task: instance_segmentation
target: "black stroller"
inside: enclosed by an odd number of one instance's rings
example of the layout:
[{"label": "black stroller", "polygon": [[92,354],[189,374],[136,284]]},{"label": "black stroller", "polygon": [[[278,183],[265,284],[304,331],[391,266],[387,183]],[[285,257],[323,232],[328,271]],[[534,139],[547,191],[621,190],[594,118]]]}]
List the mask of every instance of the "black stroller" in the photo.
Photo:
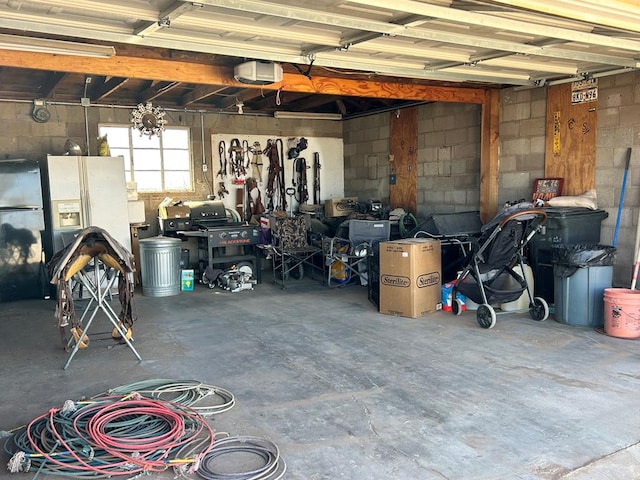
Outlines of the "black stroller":
[{"label": "black stroller", "polygon": [[526,279],[526,275],[521,276],[512,268],[519,264],[524,273],[523,249],[537,232],[546,219],[546,213],[542,210],[533,208],[532,204],[520,204],[508,208],[496,215],[490,222],[483,226],[481,236],[466,260],[466,264],[454,285],[452,295],[452,312],[459,316],[462,310],[462,303],[456,296],[456,290],[480,305],[477,310],[477,321],[480,326],[488,329],[494,327],[496,322],[496,312],[490,303],[503,303],[516,301],[526,289],[529,297],[529,313],[532,319],[539,321],[545,321],[549,315],[548,303],[542,297],[533,297],[533,292]]}]

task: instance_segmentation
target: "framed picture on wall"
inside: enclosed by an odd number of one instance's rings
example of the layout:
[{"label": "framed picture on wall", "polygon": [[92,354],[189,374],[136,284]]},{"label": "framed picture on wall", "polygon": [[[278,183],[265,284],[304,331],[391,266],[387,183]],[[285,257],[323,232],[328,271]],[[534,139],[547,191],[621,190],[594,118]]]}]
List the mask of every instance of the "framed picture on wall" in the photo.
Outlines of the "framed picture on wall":
[{"label": "framed picture on wall", "polygon": [[535,180],[534,184],[532,201],[534,202],[538,200],[546,201],[562,194],[563,178],[540,178]]}]

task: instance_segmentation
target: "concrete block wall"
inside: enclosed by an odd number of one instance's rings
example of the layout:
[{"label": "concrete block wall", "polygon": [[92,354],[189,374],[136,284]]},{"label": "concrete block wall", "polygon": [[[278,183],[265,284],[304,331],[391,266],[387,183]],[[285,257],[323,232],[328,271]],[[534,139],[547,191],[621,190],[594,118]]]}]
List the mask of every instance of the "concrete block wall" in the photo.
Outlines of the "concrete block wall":
[{"label": "concrete block wall", "polygon": [[531,200],[535,180],[544,176],[545,134],[546,108],[546,89],[542,88],[530,89],[521,89],[513,88],[502,90],[500,98],[499,153],[499,182],[498,205],[501,206],[508,202],[522,199]]},{"label": "concrete block wall", "polygon": [[418,115],[418,215],[424,217],[433,213],[450,213],[474,210],[479,209],[481,117],[481,109],[480,105],[448,103],[432,103],[419,107]]},{"label": "concrete block wall", "polygon": [[[599,78],[598,117],[596,139],[596,189],[599,208],[608,212],[608,218],[601,223],[601,244],[612,245],[621,193],[627,149],[632,148],[630,167],[625,192],[618,235],[616,263],[614,267],[614,286],[627,288],[630,284],[640,208],[640,108],[640,74],[632,72],[624,74]],[[499,172],[499,206],[507,201],[531,197],[533,182],[544,174],[545,125],[546,117],[546,88],[526,89],[510,88],[501,91]]]},{"label": "concrete block wall", "polygon": [[389,199],[389,149],[390,127],[390,114],[389,112],[343,121],[344,157],[344,172],[345,196],[355,196],[361,201],[372,199],[381,200],[387,206]]},{"label": "concrete block wall", "polygon": [[640,210],[640,113],[640,73],[627,73],[626,74],[599,78],[598,83],[599,88],[598,111],[598,125],[596,137],[596,189],[598,200],[598,207],[608,211],[609,217],[602,222],[601,244],[612,245],[613,241],[624,175],[625,163],[628,148],[632,148],[630,164],[625,191],[616,247],[617,251],[614,269],[614,286],[629,288],[635,254],[635,246]]},{"label": "concrete block wall", "polygon": [[[87,143],[85,124],[85,107],[52,103],[48,106],[52,117],[48,123],[37,123],[31,118],[32,102],[0,102],[0,120],[4,126],[0,133],[0,159],[19,158],[41,160],[48,154],[63,154],[66,140],[71,138],[85,149],[89,142],[89,154],[96,155],[98,128],[99,123],[129,124],[131,108],[118,108],[90,107],[86,109],[89,137]],[[180,200],[204,199],[210,191],[205,175],[210,184],[218,168],[217,151],[213,158],[210,137],[212,133],[271,135],[282,138],[286,143],[286,137],[315,136],[342,138],[341,121],[277,119],[264,116],[211,114],[195,112],[184,112],[166,111],[167,125],[191,127],[192,161],[194,165],[194,191],[180,194]],[[145,215],[150,227],[142,236],[155,236],[159,230],[157,223],[157,207],[167,194],[140,194],[140,199],[145,201]],[[209,167],[206,173],[201,168],[203,153]]]},{"label": "concrete block wall", "polygon": [[[433,213],[447,213],[479,209],[480,128],[481,106],[445,103],[433,103],[418,106],[417,193],[418,217],[424,218]],[[393,111],[344,121],[345,183],[345,195],[356,196],[362,201],[372,198],[381,199],[387,206],[389,199],[389,156],[390,116]]]}]

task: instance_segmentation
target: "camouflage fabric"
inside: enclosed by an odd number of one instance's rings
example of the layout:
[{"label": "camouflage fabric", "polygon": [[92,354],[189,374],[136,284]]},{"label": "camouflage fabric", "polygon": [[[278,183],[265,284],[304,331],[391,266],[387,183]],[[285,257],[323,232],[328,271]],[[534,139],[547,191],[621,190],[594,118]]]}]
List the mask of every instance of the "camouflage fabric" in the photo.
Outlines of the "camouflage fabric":
[{"label": "camouflage fabric", "polygon": [[271,223],[271,231],[273,239],[275,245],[284,249],[291,249],[308,247],[307,233],[308,227],[307,219],[305,216],[287,217],[281,217],[273,216],[270,221]]}]

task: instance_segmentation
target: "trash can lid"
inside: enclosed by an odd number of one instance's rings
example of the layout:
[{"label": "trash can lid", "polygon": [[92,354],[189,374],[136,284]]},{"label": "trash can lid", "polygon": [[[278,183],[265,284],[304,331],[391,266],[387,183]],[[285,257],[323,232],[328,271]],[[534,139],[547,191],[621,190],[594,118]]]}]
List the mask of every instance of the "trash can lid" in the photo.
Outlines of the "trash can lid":
[{"label": "trash can lid", "polygon": [[167,237],[159,235],[155,237],[150,237],[138,240],[141,244],[145,244],[157,246],[172,246],[179,245],[183,242],[178,238],[172,237]]}]

